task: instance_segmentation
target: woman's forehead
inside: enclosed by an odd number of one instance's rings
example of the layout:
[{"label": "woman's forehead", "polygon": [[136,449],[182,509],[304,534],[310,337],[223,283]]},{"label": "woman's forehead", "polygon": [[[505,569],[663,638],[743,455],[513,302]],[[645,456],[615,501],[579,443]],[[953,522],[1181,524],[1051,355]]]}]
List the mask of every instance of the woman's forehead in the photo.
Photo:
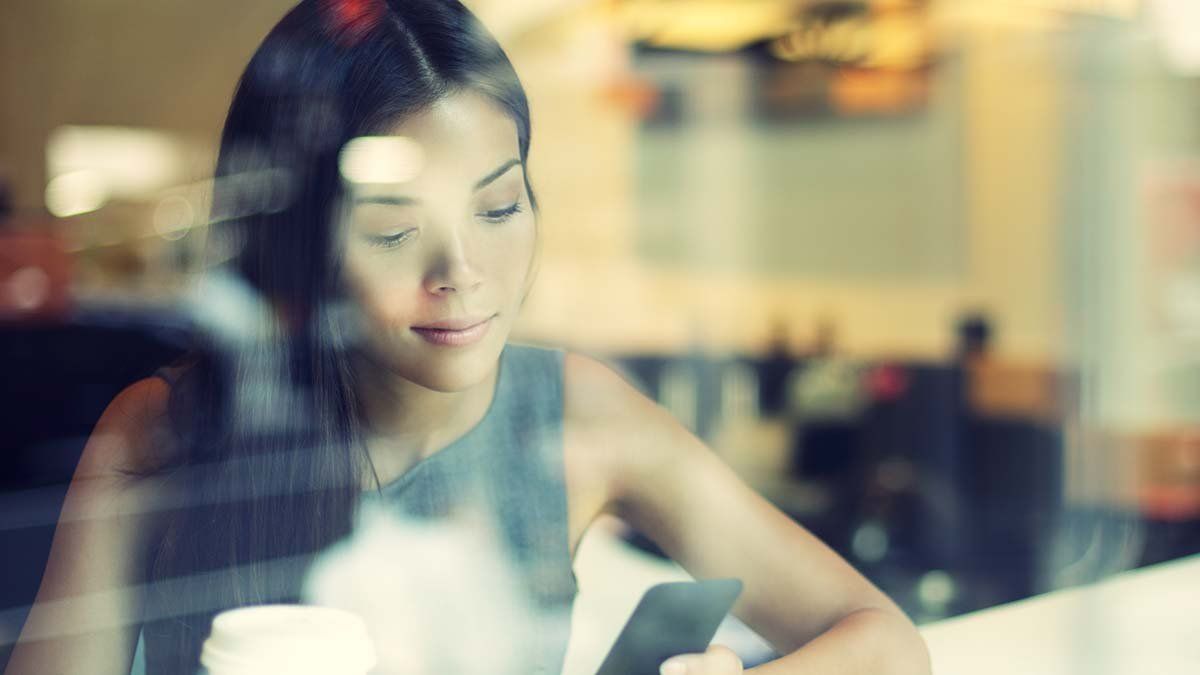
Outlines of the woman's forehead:
[{"label": "woman's forehead", "polygon": [[351,185],[356,199],[366,194],[405,193],[405,202],[422,200],[424,193],[469,189],[474,192],[511,172],[503,170],[520,161],[516,124],[501,108],[482,95],[463,92],[443,98],[428,108],[384,129],[381,135],[353,139],[343,148],[340,165],[343,176]]},{"label": "woman's forehead", "polygon": [[503,157],[517,156],[519,149],[516,125],[513,119],[496,103],[484,95],[471,91],[460,91],[441,98],[428,107],[398,122],[387,129],[386,134],[407,139],[416,144],[431,163],[445,160],[458,163],[469,162],[473,157],[483,165],[491,164]]}]

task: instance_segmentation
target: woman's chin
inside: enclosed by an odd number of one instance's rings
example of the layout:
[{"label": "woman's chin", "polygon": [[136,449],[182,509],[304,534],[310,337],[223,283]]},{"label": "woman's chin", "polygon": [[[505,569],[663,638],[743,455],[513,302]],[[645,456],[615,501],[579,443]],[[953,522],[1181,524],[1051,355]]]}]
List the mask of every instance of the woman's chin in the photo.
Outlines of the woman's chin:
[{"label": "woman's chin", "polygon": [[478,385],[486,379],[488,373],[468,372],[464,368],[462,371],[452,372],[421,373],[408,379],[421,386],[431,390],[446,393],[455,393],[465,391]]},{"label": "woman's chin", "polygon": [[403,369],[402,376],[419,385],[432,390],[447,393],[465,391],[487,380],[497,367],[500,350],[485,344],[478,344],[467,350],[449,349],[427,354],[417,362],[409,362]]}]

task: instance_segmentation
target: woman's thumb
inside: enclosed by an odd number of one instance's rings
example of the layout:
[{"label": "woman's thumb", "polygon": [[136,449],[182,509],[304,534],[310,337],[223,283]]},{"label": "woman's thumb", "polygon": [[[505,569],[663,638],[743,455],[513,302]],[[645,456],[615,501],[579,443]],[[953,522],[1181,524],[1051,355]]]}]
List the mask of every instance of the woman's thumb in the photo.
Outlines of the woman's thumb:
[{"label": "woman's thumb", "polygon": [[703,654],[685,654],[672,657],[663,662],[660,668],[661,675],[735,675],[743,672],[741,660],[730,648],[720,645],[713,645]]}]

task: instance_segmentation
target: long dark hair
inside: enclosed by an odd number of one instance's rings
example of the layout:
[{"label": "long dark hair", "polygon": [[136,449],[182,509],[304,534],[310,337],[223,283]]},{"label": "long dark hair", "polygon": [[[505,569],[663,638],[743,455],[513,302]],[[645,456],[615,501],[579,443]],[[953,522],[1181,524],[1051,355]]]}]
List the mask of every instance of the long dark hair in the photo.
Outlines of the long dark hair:
[{"label": "long dark hair", "polygon": [[166,473],[183,499],[170,519],[150,572],[158,589],[146,623],[147,657],[153,671],[193,673],[211,616],[227,606],[298,599],[299,573],[308,557],[348,534],[366,477],[374,474],[365,450],[352,356],[356,348],[339,255],[337,229],[343,184],[338,165],[339,150],[352,138],[379,133],[455,91],[472,90],[486,95],[515,121],[521,161],[527,158],[530,136],[529,106],[516,74],[500,45],[458,0],[303,0],[266,36],[241,77],[224,126],[214,186],[210,242],[224,259],[210,277],[213,304],[200,313],[215,317],[171,392],[170,413],[180,458]]}]

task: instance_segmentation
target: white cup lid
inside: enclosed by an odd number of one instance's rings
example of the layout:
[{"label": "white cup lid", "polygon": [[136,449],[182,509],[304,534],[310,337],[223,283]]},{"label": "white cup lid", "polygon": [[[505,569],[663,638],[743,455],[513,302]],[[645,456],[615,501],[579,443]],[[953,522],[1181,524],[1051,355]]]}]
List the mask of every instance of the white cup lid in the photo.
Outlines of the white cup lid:
[{"label": "white cup lid", "polygon": [[212,630],[202,649],[201,664],[213,675],[240,675],[244,673],[285,672],[299,675],[341,673],[358,675],[367,673],[376,663],[375,651],[363,620],[351,612],[333,608],[304,605],[262,605],[239,608],[220,613],[214,620]]}]

